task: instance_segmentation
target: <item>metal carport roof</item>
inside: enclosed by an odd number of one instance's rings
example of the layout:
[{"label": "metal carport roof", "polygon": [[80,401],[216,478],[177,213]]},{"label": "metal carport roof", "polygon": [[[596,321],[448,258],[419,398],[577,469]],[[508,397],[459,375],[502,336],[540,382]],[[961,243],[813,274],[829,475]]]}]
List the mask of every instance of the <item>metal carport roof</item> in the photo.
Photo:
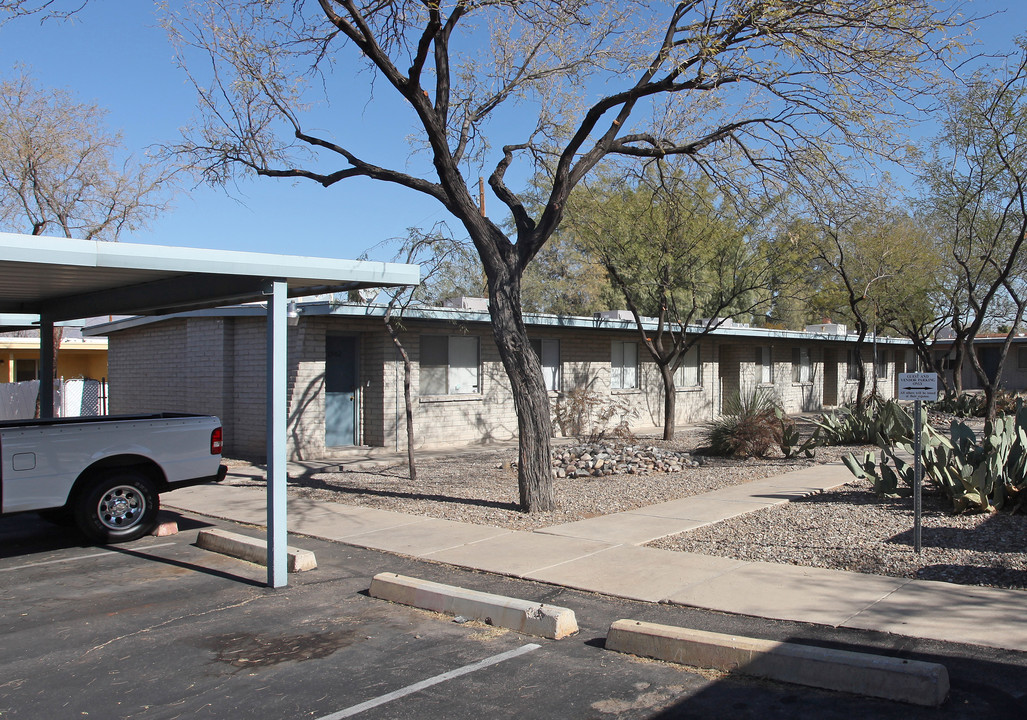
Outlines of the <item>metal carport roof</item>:
[{"label": "metal carport roof", "polygon": [[[286,298],[372,287],[415,285],[419,282],[419,266],[302,256],[93,241],[0,233],[0,312],[21,315],[39,316],[41,377],[53,376],[53,323],[109,314],[162,314],[250,301],[266,301],[268,318],[268,459],[268,582],[273,588],[286,585],[285,436]],[[41,382],[40,411],[52,415],[52,385]]]}]

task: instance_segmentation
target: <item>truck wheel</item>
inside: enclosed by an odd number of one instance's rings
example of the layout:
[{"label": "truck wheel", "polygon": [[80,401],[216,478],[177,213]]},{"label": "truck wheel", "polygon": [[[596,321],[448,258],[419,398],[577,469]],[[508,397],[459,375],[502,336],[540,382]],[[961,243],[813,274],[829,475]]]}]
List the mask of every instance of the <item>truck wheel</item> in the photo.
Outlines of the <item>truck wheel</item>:
[{"label": "truck wheel", "polygon": [[127,472],[104,477],[87,488],[81,495],[76,505],[75,516],[79,528],[92,540],[102,543],[128,542],[143,536],[154,528],[159,507],[159,498],[153,483],[145,476],[137,473]]}]

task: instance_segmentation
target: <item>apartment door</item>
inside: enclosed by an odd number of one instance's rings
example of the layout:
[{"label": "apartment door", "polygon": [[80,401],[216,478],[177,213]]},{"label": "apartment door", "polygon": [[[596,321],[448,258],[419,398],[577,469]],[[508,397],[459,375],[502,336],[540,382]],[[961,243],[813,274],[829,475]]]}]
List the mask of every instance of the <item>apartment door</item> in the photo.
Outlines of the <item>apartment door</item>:
[{"label": "apartment door", "polygon": [[823,406],[833,407],[838,405],[838,366],[837,351],[834,349],[824,349],[823,374]]},{"label": "apartment door", "polygon": [[359,387],[358,342],[356,337],[344,336],[327,336],[326,341],[325,378],[325,447],[351,446],[358,444],[359,410]]}]

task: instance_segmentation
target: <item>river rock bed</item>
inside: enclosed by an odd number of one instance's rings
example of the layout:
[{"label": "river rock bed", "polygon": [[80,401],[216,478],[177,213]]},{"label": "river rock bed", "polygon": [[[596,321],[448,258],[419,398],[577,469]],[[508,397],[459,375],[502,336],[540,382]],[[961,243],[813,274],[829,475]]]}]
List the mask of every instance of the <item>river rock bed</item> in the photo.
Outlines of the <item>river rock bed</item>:
[{"label": "river rock bed", "polygon": [[675,473],[690,468],[699,468],[702,464],[702,458],[689,452],[670,450],[650,445],[621,445],[611,443],[562,446],[554,451],[553,470],[555,478],[599,477],[625,473],[631,475],[647,475],[655,473]]}]

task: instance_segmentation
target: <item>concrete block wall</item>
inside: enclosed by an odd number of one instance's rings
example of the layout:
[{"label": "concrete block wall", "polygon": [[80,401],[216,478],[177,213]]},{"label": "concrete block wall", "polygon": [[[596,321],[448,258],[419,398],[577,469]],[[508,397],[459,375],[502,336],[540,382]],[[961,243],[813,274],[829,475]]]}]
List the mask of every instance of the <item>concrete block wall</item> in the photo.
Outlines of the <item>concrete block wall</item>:
[{"label": "concrete block wall", "polygon": [[321,458],[325,452],[325,414],[324,391],[326,322],[324,318],[309,318],[290,328],[288,354],[287,425],[288,448],[290,459],[302,460]]},{"label": "concrete block wall", "polygon": [[[464,329],[436,324],[427,329],[422,325],[412,325],[409,341],[404,334],[404,342],[413,363],[411,385],[414,396],[414,423],[418,445],[427,447],[459,443],[485,443],[509,440],[516,437],[517,425],[510,387],[489,327],[481,325]],[[471,335],[479,338],[480,394],[419,397],[419,386],[420,337],[422,335]],[[386,368],[394,389],[384,398],[386,407],[400,408],[398,429],[395,412],[387,421],[392,431],[389,435],[396,437],[405,445],[405,421],[403,417],[402,372],[401,368]],[[394,381],[399,374],[399,385]]]},{"label": "concrete block wall", "polygon": [[190,404],[189,392],[183,392],[183,385],[193,373],[190,361],[186,354],[186,319],[177,319],[157,324],[152,324],[116,333],[109,337],[108,368],[110,389],[109,410],[111,414],[123,414],[158,411],[183,412],[198,412]]},{"label": "concrete block wall", "polygon": [[[218,414],[226,425],[226,454],[259,457],[265,453],[265,396],[266,323],[263,317],[199,317],[164,321],[117,332],[110,336],[111,412],[164,410]],[[417,442],[423,447],[508,440],[516,437],[517,421],[510,387],[488,324],[478,322],[464,327],[409,319],[401,337],[413,363],[411,381]],[[360,444],[401,450],[406,446],[402,361],[378,317],[304,316],[288,332],[288,440],[291,459],[317,459],[326,455],[324,419],[325,339],[331,333],[358,337],[360,390]],[[706,422],[719,413],[725,396],[755,386],[755,347],[770,346],[774,368],[773,391],[788,412],[819,411],[822,405],[825,372],[836,372],[840,403],[852,399],[856,383],[846,381],[846,344],[737,337],[700,340],[701,386],[676,389],[678,424]],[[658,370],[634,331],[531,328],[531,338],[557,338],[560,342],[562,393],[584,387],[606,402],[623,404],[629,425],[636,427],[662,426],[663,388]],[[454,335],[467,333],[479,338],[481,390],[480,394],[419,397],[420,337],[424,335]],[[610,386],[611,341],[638,342],[640,388],[611,390]],[[792,348],[810,347],[813,374],[811,384],[792,383]],[[878,387],[885,398],[894,395],[894,365]],[[824,365],[825,350],[832,347],[837,361]],[[551,403],[559,403],[561,393],[551,393]]]}]

